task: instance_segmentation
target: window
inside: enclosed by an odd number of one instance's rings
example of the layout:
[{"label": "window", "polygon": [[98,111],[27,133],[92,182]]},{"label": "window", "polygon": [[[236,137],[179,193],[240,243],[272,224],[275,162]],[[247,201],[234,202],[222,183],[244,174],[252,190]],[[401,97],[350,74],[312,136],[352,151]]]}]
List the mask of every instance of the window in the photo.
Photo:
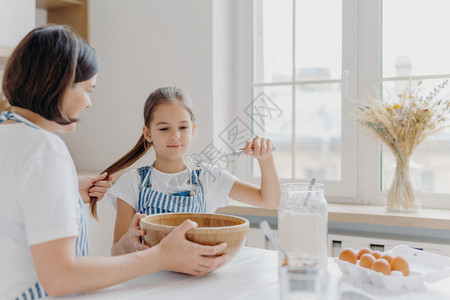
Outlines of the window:
[{"label": "window", "polygon": [[[435,87],[450,78],[450,42],[446,37],[450,23],[446,13],[450,8],[450,2],[443,0],[422,1],[416,0],[410,1],[384,0],[382,11],[382,87],[383,93],[397,93],[401,91],[409,78],[415,81],[422,80],[423,90],[431,91]],[[422,172],[421,189],[423,193],[450,193],[450,159],[448,146],[450,142],[450,130],[445,130],[428,138],[425,142],[418,147],[414,153],[412,159],[421,166]],[[387,150],[382,149],[382,162],[384,167],[392,160],[391,155]],[[440,94],[441,97],[450,98],[450,89],[448,85]]]},{"label": "window", "polygon": [[[342,6],[339,1],[329,0],[312,1],[272,0],[255,0],[254,5],[253,70],[252,94],[257,95],[263,93],[281,108],[280,117],[272,119],[263,130],[264,135],[270,137],[277,146],[276,158],[281,178],[300,179],[308,178],[312,170],[323,170],[320,180],[337,181],[341,180],[341,163],[342,159],[341,146],[341,82]],[[256,119],[254,128],[260,127]]]},{"label": "window", "polygon": [[[381,204],[384,198],[383,181],[385,166],[390,163],[388,151],[366,131],[357,126],[353,114],[356,100],[383,90],[383,95],[397,92],[410,78],[423,81],[424,88],[432,88],[450,77],[450,40],[447,36],[450,20],[444,15],[450,10],[450,3],[444,0],[386,0],[382,1],[334,0],[253,0],[250,6],[240,7],[240,21],[237,26],[242,29],[237,38],[239,79],[237,83],[238,97],[251,99],[254,112],[259,110],[260,99],[265,99],[264,103],[271,103],[277,113],[264,121],[253,118],[253,132],[270,137],[276,145],[275,158],[282,181],[309,180],[313,177],[324,183],[328,200],[358,203]],[[444,200],[444,193],[450,193],[450,169],[446,165],[450,160],[447,148],[450,143],[450,130],[435,135],[415,152],[413,158],[422,168],[423,206],[450,207]],[[259,168],[253,165],[252,176],[257,178]],[[243,22],[244,12],[253,17]],[[450,98],[450,87],[445,92]],[[245,34],[246,27],[252,34]],[[243,109],[246,103],[236,108]]]}]

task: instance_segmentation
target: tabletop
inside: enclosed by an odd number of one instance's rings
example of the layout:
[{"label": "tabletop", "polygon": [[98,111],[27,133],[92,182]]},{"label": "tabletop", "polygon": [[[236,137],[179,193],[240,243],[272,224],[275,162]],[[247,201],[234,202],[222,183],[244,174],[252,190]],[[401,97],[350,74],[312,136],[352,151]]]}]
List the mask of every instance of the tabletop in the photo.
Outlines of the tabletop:
[{"label": "tabletop", "polygon": [[[251,299],[266,300],[279,299],[278,272],[278,253],[275,251],[248,247],[244,247],[230,262],[214,272],[198,277],[167,271],[162,271],[137,278],[115,286],[73,297],[73,299],[182,299],[227,299],[238,300]],[[327,287],[323,299],[330,300],[338,299],[342,300],[353,299],[358,300],[397,299],[450,299],[450,277],[431,284],[426,283],[424,287],[411,292],[390,292],[354,282],[342,275],[333,258],[329,258],[328,266]]]}]

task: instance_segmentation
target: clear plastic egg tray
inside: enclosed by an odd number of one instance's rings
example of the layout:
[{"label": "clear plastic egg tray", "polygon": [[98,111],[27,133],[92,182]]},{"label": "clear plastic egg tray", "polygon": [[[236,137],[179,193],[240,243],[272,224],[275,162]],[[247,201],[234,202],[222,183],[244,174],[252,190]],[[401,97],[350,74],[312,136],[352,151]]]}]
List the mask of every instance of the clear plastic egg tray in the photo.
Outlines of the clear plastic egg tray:
[{"label": "clear plastic egg tray", "polygon": [[410,270],[409,276],[404,276],[399,272],[395,272],[396,274],[387,275],[359,266],[359,260],[354,264],[336,258],[336,261],[342,273],[349,276],[355,280],[373,284],[373,285],[384,288],[389,291],[414,290],[423,287],[425,282],[434,282],[450,276],[450,257],[443,256],[412,248],[405,245],[399,245],[384,253],[393,256],[401,256],[407,260],[409,264]]}]

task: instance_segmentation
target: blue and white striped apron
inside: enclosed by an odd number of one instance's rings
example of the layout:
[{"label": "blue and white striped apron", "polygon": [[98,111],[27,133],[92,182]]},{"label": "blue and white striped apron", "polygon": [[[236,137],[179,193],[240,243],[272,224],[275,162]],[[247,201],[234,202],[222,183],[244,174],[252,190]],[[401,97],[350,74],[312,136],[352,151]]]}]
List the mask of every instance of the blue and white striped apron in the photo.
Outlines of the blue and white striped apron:
[{"label": "blue and white striped apron", "polygon": [[153,214],[162,213],[191,212],[202,213],[206,212],[206,207],[203,187],[199,179],[200,171],[202,170],[190,170],[188,185],[191,185],[191,190],[179,193],[169,194],[152,189],[150,183],[150,177],[153,165],[139,168],[138,171],[141,177],[141,184],[139,192],[138,208],[137,212],[148,215]]},{"label": "blue and white striped apron", "polygon": [[[90,225],[88,215],[83,202],[80,196],[78,194],[78,204],[80,208],[80,215],[79,234],[76,238],[75,242],[76,252],[76,256],[88,256],[89,248],[89,243]],[[21,299],[25,300],[43,298],[48,296],[44,289],[39,281],[38,281],[23,292],[14,299],[18,300]],[[40,127],[18,114],[14,112],[9,111],[5,111],[0,114],[0,123],[9,120],[13,120],[17,122],[23,123],[31,127],[36,129],[40,128]]]}]

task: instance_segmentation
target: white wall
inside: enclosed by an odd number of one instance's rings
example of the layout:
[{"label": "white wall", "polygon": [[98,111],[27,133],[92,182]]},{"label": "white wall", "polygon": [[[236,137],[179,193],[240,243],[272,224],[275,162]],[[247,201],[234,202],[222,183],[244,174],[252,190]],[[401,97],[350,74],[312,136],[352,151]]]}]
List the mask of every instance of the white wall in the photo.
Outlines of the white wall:
[{"label": "white wall", "polygon": [[36,8],[35,15],[35,26],[37,27],[45,25],[47,22],[47,10],[45,9]]},{"label": "white wall", "polygon": [[[213,28],[220,34],[226,32],[226,20],[222,19],[219,26],[214,27],[213,10],[213,3],[218,3],[225,7],[225,1],[195,0],[191,1],[177,0],[136,0],[132,1],[118,0],[91,0],[90,5],[90,27],[91,45],[97,50],[101,66],[96,89],[92,95],[93,107],[83,112],[81,121],[75,134],[68,136],[63,136],[73,156],[78,169],[100,171],[113,162],[132,147],[140,136],[143,123],[142,111],[145,100],[150,92],[161,86],[176,85],[182,88],[192,97],[198,125],[197,136],[192,150],[198,151],[214,139],[214,130],[221,131],[229,119],[229,110],[225,109],[222,102],[228,100],[230,88],[229,69],[228,64],[219,60],[228,58],[224,47],[232,47],[223,40],[229,38],[228,34],[213,37]],[[219,109],[214,110],[214,104],[219,105]],[[221,92],[214,93],[213,88]],[[219,72],[214,69],[220,68]]]},{"label": "white wall", "polygon": [[[212,16],[213,20],[212,29],[212,62],[213,66],[212,83],[212,107],[211,113],[214,117],[212,121],[213,135],[208,142],[214,141],[215,145],[219,147],[223,146],[218,136],[227,126],[232,120],[234,105],[234,82],[232,74],[234,70],[233,31],[234,28],[233,13],[234,8],[230,0],[225,0],[221,1],[212,1]],[[228,151],[230,149],[224,148]]]},{"label": "white wall", "polygon": [[35,0],[0,0],[0,46],[15,47],[18,43],[29,31],[35,27]]}]

